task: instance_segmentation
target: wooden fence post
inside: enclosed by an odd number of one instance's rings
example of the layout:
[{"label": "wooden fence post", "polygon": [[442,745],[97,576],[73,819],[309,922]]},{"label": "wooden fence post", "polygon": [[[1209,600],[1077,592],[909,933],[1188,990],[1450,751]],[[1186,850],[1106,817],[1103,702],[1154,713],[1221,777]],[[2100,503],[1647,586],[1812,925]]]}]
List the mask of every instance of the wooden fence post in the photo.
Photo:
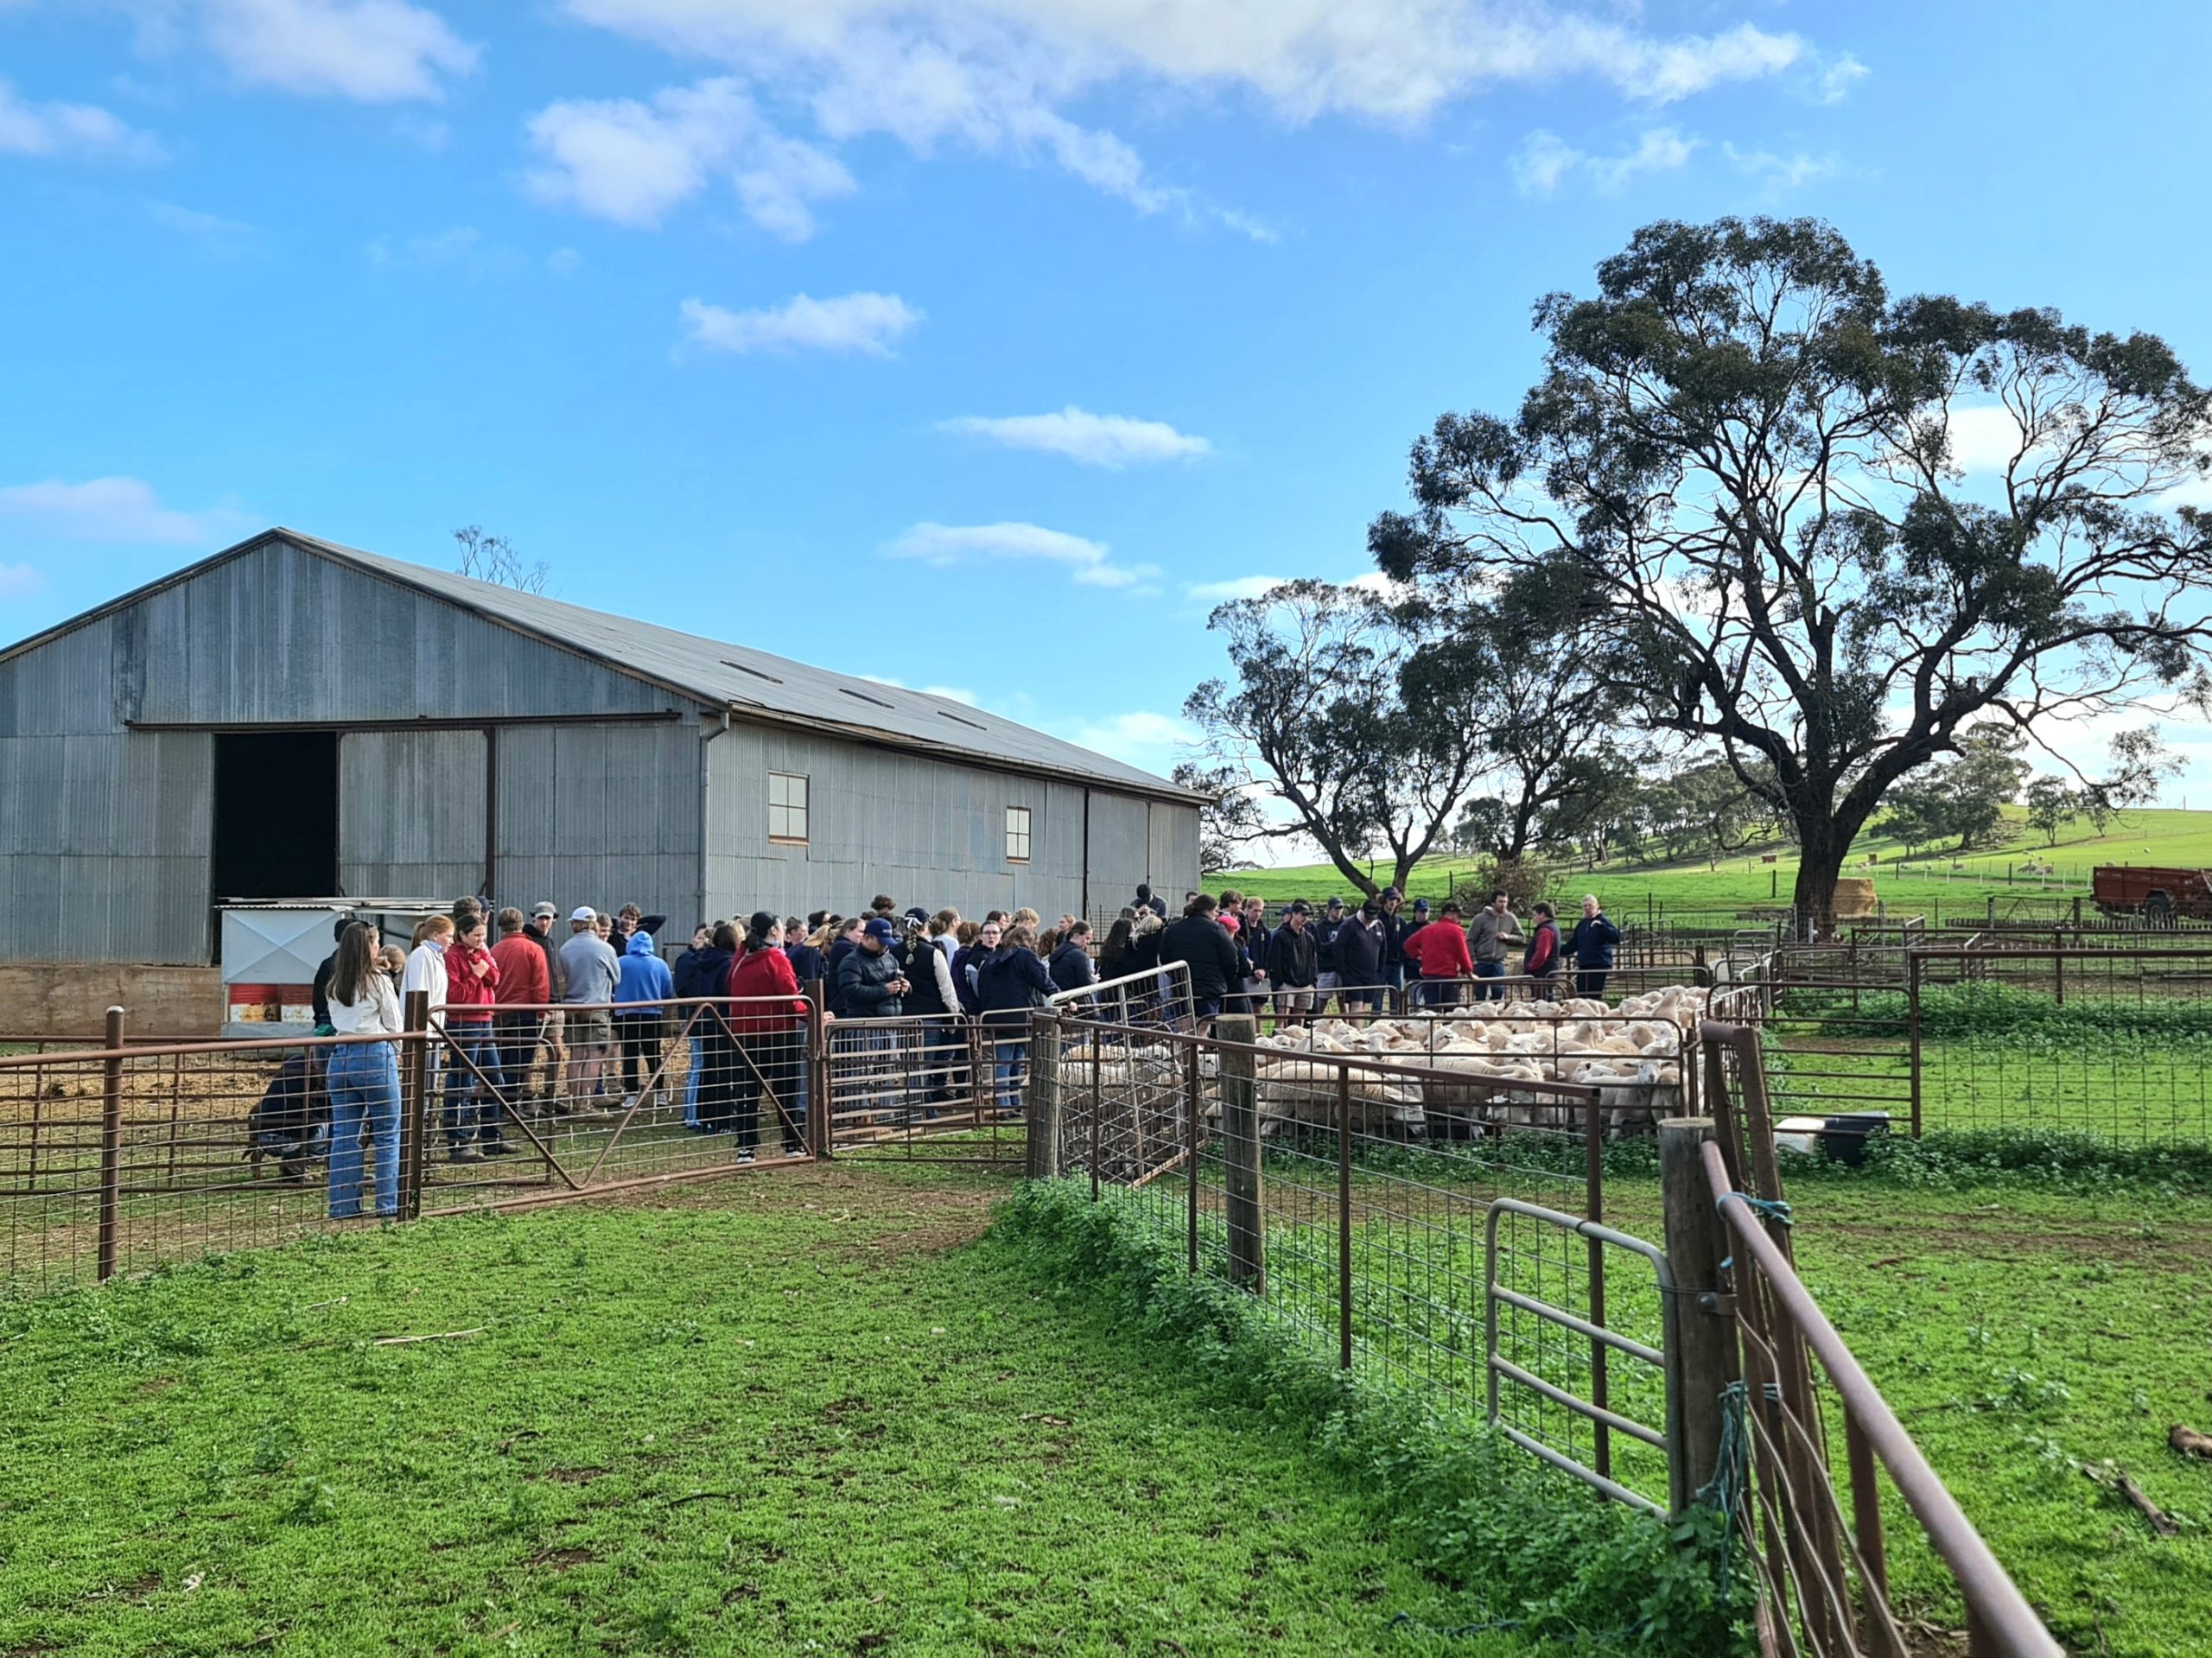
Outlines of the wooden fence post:
[{"label": "wooden fence post", "polygon": [[122,1090],[125,1010],[120,1006],[108,1008],[105,1016],[105,1045],[110,1054],[104,1065],[97,1276],[102,1283],[112,1277],[117,1268],[120,1217],[119,1209],[120,1166],[122,1142]]},{"label": "wooden fence post", "polygon": [[426,1134],[423,1118],[427,1108],[428,995],[424,990],[408,994],[403,1015],[404,1036],[400,1048],[401,1122],[399,1217],[410,1222],[420,1217]]},{"label": "wooden fence post", "polygon": [[1265,1244],[1261,1165],[1261,1140],[1257,1114],[1255,1054],[1249,1050],[1257,1039],[1257,1021],[1250,1015],[1224,1015],[1216,1020],[1214,1034],[1217,1041],[1239,1045],[1219,1051],[1219,1089],[1222,1114],[1230,1282],[1262,1295],[1265,1292]]},{"label": "wooden fence post", "polygon": [[1675,1407],[1669,1411],[1669,1507],[1678,1514],[1688,1508],[1716,1472],[1722,1433],[1724,1391],[1740,1374],[1732,1311],[1721,1295],[1719,1224],[1701,1159],[1701,1146],[1715,1136],[1713,1119],[1671,1118],[1658,1125],[1665,1247],[1673,1289],[1665,1310],[1664,1342]]},{"label": "wooden fence post", "polygon": [[[1027,1140],[1025,1172],[1028,1179],[1056,1178],[1062,1171],[1061,1139],[1062,1126],[1059,1082],[1061,1034],[1057,1013],[1046,1008],[1032,1012],[1029,1036],[1029,1055],[1024,1085],[1023,1109]],[[1091,1109],[1096,1114],[1098,1101],[1094,1097]]]}]

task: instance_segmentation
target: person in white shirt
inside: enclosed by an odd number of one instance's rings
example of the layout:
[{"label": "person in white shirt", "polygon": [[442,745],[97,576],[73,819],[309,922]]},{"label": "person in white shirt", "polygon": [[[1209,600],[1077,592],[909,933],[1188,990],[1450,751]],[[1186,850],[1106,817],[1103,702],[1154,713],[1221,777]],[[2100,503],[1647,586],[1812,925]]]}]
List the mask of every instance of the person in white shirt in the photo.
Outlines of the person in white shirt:
[{"label": "person in white shirt", "polygon": [[[375,1215],[392,1218],[397,1213],[400,1106],[396,1049],[390,1039],[336,1042],[330,1049],[326,1084],[333,1114],[328,1163],[328,1212],[333,1218],[354,1218],[362,1213],[365,1137],[368,1143]],[[328,1000],[331,1026],[340,1038],[392,1037],[401,1031],[401,1013],[392,981],[376,962],[374,930],[357,922],[339,939]]]},{"label": "person in white shirt", "polygon": [[417,926],[398,992],[403,1007],[406,998],[417,990],[427,993],[429,1014],[428,1029],[442,1032],[444,1027],[443,1012],[447,1005],[448,981],[443,957],[446,946],[454,935],[454,924],[448,915],[433,915]]}]

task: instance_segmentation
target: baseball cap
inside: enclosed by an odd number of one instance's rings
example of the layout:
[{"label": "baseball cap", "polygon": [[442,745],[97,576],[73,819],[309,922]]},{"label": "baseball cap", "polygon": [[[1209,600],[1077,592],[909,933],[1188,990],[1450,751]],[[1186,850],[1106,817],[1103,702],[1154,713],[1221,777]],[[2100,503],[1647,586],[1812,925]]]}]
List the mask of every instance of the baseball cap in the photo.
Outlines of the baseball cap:
[{"label": "baseball cap", "polygon": [[1402,899],[1404,894],[1394,885],[1384,888],[1380,896],[1385,901],[1394,898]]},{"label": "baseball cap", "polygon": [[1341,896],[1332,895],[1326,902],[1325,907],[1332,908],[1341,908],[1344,906],[1344,900]]},{"label": "baseball cap", "polygon": [[1414,907],[1417,913],[1427,913],[1431,907],[1429,900],[1424,897],[1415,900]]},{"label": "baseball cap", "polygon": [[569,918],[572,922],[594,922],[596,918],[596,912],[591,906],[586,905],[578,907],[572,911]]},{"label": "baseball cap", "polygon": [[1461,904],[1456,899],[1447,899],[1443,905],[1441,913],[1447,915],[1459,915],[1464,913]]},{"label": "baseball cap", "polygon": [[905,914],[908,920],[925,926],[929,919],[929,913],[918,905],[907,910]]},{"label": "baseball cap", "polygon": [[558,913],[556,907],[550,901],[541,901],[535,905],[531,912],[532,918],[555,918]]},{"label": "baseball cap", "polygon": [[894,930],[889,921],[880,917],[872,917],[865,924],[864,931],[867,936],[878,940],[887,945],[895,940]]},{"label": "baseball cap", "polygon": [[1310,915],[1312,912],[1310,907],[1305,900],[1300,899],[1293,902],[1288,907],[1287,913],[1299,915]]}]

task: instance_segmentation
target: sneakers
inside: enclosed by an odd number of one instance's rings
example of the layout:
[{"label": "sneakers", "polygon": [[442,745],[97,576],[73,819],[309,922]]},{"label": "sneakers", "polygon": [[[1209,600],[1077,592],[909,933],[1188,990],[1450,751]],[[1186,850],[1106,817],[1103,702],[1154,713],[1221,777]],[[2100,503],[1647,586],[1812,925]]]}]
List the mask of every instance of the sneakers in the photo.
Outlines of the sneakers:
[{"label": "sneakers", "polygon": [[626,1113],[635,1109],[639,1102],[639,1096],[634,1094],[623,1096],[620,1103],[620,1109]]},{"label": "sneakers", "polygon": [[473,1146],[457,1145],[450,1148],[448,1156],[448,1162],[454,1164],[473,1164],[484,1161],[484,1154]]},{"label": "sneakers", "polygon": [[741,1149],[737,1156],[736,1162],[741,1166],[752,1165],[755,1160],[755,1154],[751,1149]]}]

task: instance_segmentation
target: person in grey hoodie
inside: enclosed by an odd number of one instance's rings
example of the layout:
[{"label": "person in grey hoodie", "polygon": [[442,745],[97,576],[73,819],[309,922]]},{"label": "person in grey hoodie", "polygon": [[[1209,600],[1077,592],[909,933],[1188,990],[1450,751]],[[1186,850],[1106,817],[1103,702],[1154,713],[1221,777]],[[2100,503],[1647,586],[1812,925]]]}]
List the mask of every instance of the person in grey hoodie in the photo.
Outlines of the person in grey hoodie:
[{"label": "person in grey hoodie", "polygon": [[1477,1001],[1502,1001],[1509,946],[1523,943],[1519,924],[1510,912],[1509,894],[1501,890],[1492,893],[1490,903],[1477,912],[1467,931],[1476,983],[1472,998]]}]

